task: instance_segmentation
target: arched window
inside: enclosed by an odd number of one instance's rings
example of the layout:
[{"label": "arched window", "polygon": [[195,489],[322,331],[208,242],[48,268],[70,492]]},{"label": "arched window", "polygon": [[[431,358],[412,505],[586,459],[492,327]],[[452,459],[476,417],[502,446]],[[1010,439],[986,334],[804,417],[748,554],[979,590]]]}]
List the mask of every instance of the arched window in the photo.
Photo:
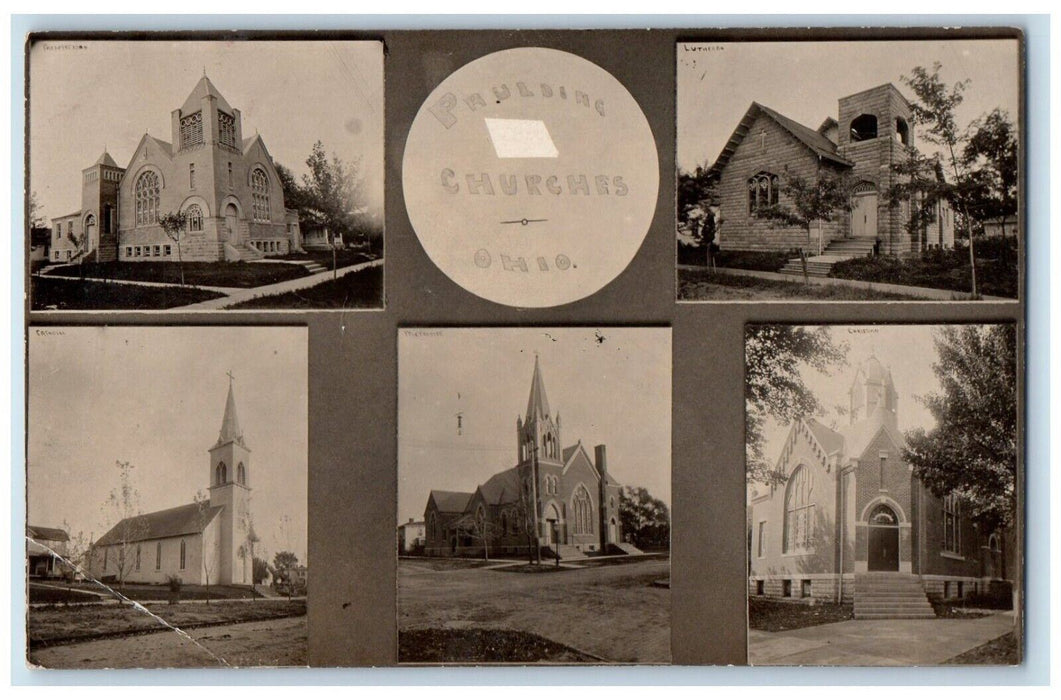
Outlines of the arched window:
[{"label": "arched window", "polygon": [[910,145],[910,135],[908,123],[901,117],[896,117],[895,122],[895,135],[897,140],[902,144],[908,146]]},{"label": "arched window", "polygon": [[180,543],[179,562],[179,569],[184,570],[186,565],[186,541],[182,539]]},{"label": "arched window", "polygon": [[433,539],[437,538],[437,521],[435,511],[430,511],[427,516],[427,535],[429,539]]},{"label": "arched window", "polygon": [[893,510],[884,503],[876,505],[869,518],[869,524],[876,526],[898,526],[898,519]]},{"label": "arched window", "polygon": [[748,180],[748,210],[750,214],[754,214],[761,209],[778,204],[780,186],[778,176],[764,171],[757,174]]},{"label": "arched window", "polygon": [[580,484],[575,493],[572,504],[572,508],[575,534],[590,534],[593,532],[592,521],[592,506],[589,494],[585,486]]},{"label": "arched window", "polygon": [[227,483],[227,466],[223,461],[219,462],[216,468],[216,482],[218,485],[222,484]]},{"label": "arched window", "polygon": [[246,472],[244,464],[240,462],[237,467],[237,483],[241,485],[246,485]]},{"label": "arched window", "polygon": [[156,223],[158,219],[160,192],[159,176],[153,171],[144,171],[137,180],[135,187],[135,209],[137,225],[147,225]]},{"label": "arched window", "polygon": [[162,543],[157,541],[156,546],[156,558],[155,569],[160,571],[161,565]]},{"label": "arched window", "polygon": [[265,172],[262,168],[258,167],[253,170],[251,177],[251,182],[253,197],[253,208],[254,220],[265,222],[269,221],[269,184],[268,178]]},{"label": "arched window", "polygon": [[858,142],[877,138],[878,134],[878,124],[876,115],[866,114],[862,114],[851,121],[850,132],[850,137],[852,142]]},{"label": "arched window", "polygon": [[193,204],[187,208],[186,212],[187,230],[190,232],[199,232],[203,230],[203,215],[202,210],[199,205]]},{"label": "arched window", "polygon": [[813,486],[808,468],[800,466],[789,476],[785,498],[784,552],[808,550],[812,547],[812,533],[814,509],[813,496]]}]

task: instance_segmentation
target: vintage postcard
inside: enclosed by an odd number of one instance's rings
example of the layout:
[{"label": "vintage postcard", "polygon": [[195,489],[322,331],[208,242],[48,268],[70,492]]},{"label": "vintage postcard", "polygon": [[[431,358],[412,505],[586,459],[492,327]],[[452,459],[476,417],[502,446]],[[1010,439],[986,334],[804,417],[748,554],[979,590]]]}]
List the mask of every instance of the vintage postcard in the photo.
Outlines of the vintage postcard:
[{"label": "vintage postcard", "polygon": [[28,43],[29,83],[28,128],[29,178],[27,195],[31,311],[382,308],[383,244],[383,53],[381,41],[198,41],[52,40],[43,34]]},{"label": "vintage postcard", "polygon": [[668,663],[670,659],[670,428],[671,344],[669,328],[407,328],[399,330],[398,662],[403,663]]},{"label": "vintage postcard", "polygon": [[67,669],[276,666],[307,665],[307,333],[305,328],[215,327],[164,328],[34,326],[30,328],[26,547],[28,662],[35,667]]},{"label": "vintage postcard", "polygon": [[1020,41],[1013,39],[679,43],[677,47],[677,161],[679,184],[677,211],[678,297],[680,301],[867,300],[1017,300],[1023,240],[1018,193],[1021,77]]},{"label": "vintage postcard", "polygon": [[746,330],[746,424],[749,663],[755,665],[919,666],[953,664],[1017,664],[1021,657],[1020,624],[1022,581],[1016,324],[833,326],[749,325]]}]

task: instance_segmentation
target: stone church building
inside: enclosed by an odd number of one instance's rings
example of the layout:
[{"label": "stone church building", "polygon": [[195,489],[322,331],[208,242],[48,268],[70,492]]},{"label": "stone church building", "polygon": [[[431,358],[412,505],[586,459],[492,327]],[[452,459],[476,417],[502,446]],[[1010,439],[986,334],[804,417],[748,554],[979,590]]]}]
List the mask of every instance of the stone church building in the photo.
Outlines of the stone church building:
[{"label": "stone church building", "polygon": [[856,617],[934,617],[928,599],[959,598],[1008,586],[1013,576],[1013,543],[1004,534],[983,532],[962,513],[962,503],[954,497],[936,498],[913,474],[911,466],[902,459],[904,439],[897,426],[898,399],[890,371],[872,356],[857,369],[849,391],[849,424],[834,430],[813,419],[796,420],[790,427],[775,468],[786,476],[785,482],[773,487],[757,485],[749,489],[749,595],[854,602]]},{"label": "stone church building", "polygon": [[208,472],[209,498],[204,502],[194,502],[163,510],[123,519],[91,546],[88,569],[92,577],[100,580],[109,579],[140,583],[166,583],[169,576],[179,576],[184,583],[200,585],[227,584],[252,585],[254,544],[257,540],[251,517],[250,450],[245,442],[238,418],[231,380],[218,439],[209,450]]},{"label": "stone church building", "polygon": [[168,142],[145,133],[126,167],[120,167],[107,151],[81,172],[82,190],[81,209],[52,220],[51,262],[178,260],[177,244],[158,224],[160,216],[180,211],[186,215],[185,229],[180,236],[180,258],[191,261],[250,260],[302,250],[297,212],[284,207],[284,193],[273,161],[260,134],[245,138],[240,110],[231,106],[204,73],[181,107],[171,112],[171,138]]},{"label": "stone church building", "polygon": [[425,554],[439,556],[482,556],[485,546],[489,555],[524,554],[537,544],[542,547],[543,557],[577,558],[590,553],[638,551],[622,541],[619,508],[621,486],[608,473],[605,444],[596,446],[592,457],[580,441],[564,448],[560,413],[551,414],[539,361],[536,357],[525,415],[516,419],[516,465],[496,474],[470,492],[431,490],[423,513],[426,526]]},{"label": "stone church building", "polygon": [[[890,82],[839,99],[837,118],[829,116],[814,130],[756,102],[751,104],[709,171],[718,188],[718,216],[721,221],[716,240],[724,249],[772,251],[803,250],[810,254],[866,254],[879,242],[879,253],[894,254],[954,245],[954,222],[951,210],[946,205],[937,205],[933,222],[919,232],[909,232],[910,202],[889,204],[884,195],[898,179],[891,166],[907,159],[915,143],[910,102]],[[800,226],[787,226],[757,215],[765,207],[790,204],[783,190],[787,179],[794,175],[813,185],[821,176],[844,177],[852,187],[850,212],[839,212],[832,221],[814,222],[809,232]]]}]

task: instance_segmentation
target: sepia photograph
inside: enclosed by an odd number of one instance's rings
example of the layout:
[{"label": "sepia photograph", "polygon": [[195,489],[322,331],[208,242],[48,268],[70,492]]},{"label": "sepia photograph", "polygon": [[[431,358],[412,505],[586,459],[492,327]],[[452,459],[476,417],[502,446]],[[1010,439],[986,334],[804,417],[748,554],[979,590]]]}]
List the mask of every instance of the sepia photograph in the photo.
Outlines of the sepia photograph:
[{"label": "sepia photograph", "polygon": [[29,327],[26,558],[28,666],[55,669],[307,666],[307,333],[305,328],[215,327]]},{"label": "sepia photograph", "polygon": [[1019,460],[1017,326],[1011,324],[832,326],[750,325],[746,327],[746,429],[749,664],[755,665],[904,666],[967,665],[1016,665],[1022,660],[1022,529]]},{"label": "sepia photograph", "polygon": [[670,328],[399,328],[398,461],[398,663],[623,664],[670,663],[671,341]]},{"label": "sepia photograph", "polygon": [[31,311],[132,310],[208,311],[221,309],[288,310],[383,308],[383,46],[379,41],[171,41],[51,39],[45,33],[29,39],[27,228]]},{"label": "sepia photograph", "polygon": [[1019,297],[1023,236],[1018,193],[1021,110],[1021,47],[1018,38],[1000,39],[791,41],[677,44],[677,296],[679,301],[841,301],[968,300],[1013,301]]}]

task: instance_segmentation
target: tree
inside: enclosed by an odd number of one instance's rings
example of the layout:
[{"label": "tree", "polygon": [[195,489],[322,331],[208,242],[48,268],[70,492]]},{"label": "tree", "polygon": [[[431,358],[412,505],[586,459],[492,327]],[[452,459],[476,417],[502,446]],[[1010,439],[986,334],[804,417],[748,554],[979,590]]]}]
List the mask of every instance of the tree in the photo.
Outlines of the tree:
[{"label": "tree", "polygon": [[273,568],[276,578],[282,580],[287,581],[291,576],[291,572],[298,564],[298,558],[293,552],[287,551],[281,551],[274,554],[273,564]]},{"label": "tree", "polygon": [[706,262],[710,265],[712,261],[712,253],[718,222],[711,208],[713,202],[717,201],[717,180],[704,166],[697,166],[693,172],[680,171],[678,178],[678,217],[679,225],[688,230],[691,236],[696,242],[696,246],[704,250]]},{"label": "tree", "polygon": [[[971,293],[974,298],[978,296],[974,239],[971,215],[971,192],[977,189],[976,178],[971,176],[970,162],[963,157],[963,144],[968,140],[968,131],[963,132],[958,125],[954,110],[964,101],[964,92],[971,82],[967,79],[948,86],[939,75],[942,64],[935,61],[931,72],[921,66],[916,66],[909,75],[902,76],[903,82],[913,90],[917,100],[911,103],[913,122],[923,127],[921,135],[924,140],[941,148],[942,152],[926,157],[922,156],[922,167],[930,168],[938,175],[930,197],[947,200],[957,213],[968,242],[971,271]],[[949,171],[950,181],[942,177],[944,170]]]},{"label": "tree", "polygon": [[499,528],[490,521],[486,515],[485,509],[481,509],[471,519],[463,519],[456,525],[457,537],[465,536],[477,541],[482,542],[484,550],[484,559],[489,560],[489,542],[498,536]]},{"label": "tree", "polygon": [[253,559],[253,584],[258,585],[264,583],[268,577],[270,568],[268,562],[264,559],[255,556]]},{"label": "tree", "polygon": [[[212,515],[209,495],[200,489],[196,494],[194,500],[197,511],[196,518],[198,531],[205,533],[205,529],[209,522]],[[205,586],[206,600],[209,605],[210,601],[209,588],[211,581],[211,572],[215,568],[205,546],[205,535],[203,541],[204,543],[202,561],[203,570],[205,577]]]},{"label": "tree", "polygon": [[180,275],[180,286],[185,286],[181,246],[181,240],[185,231],[185,227],[187,222],[187,218],[184,212],[178,211],[168,213],[160,217],[158,222],[167,236],[176,243],[178,254],[178,259]]},{"label": "tree", "polygon": [[1015,128],[1006,111],[997,108],[975,120],[969,127],[967,139],[961,156],[964,166],[969,170],[971,183],[968,195],[970,213],[979,220],[998,220],[1004,237],[1004,224],[1007,219],[1016,215],[1018,202],[1018,144]]},{"label": "tree", "polygon": [[29,196],[27,208],[27,218],[30,229],[37,228],[41,228],[47,226],[47,220],[43,213],[43,208],[38,201],[36,192],[31,192]]},{"label": "tree", "polygon": [[67,533],[69,538],[66,547],[64,567],[71,576],[76,573],[83,573],[88,564],[87,559],[91,550],[91,543],[82,529],[75,533],[65,518],[61,527]]},{"label": "tree", "polygon": [[[119,485],[111,491],[105,504],[118,521],[115,530],[117,541],[117,562],[119,584],[124,584],[125,578],[135,564],[134,548],[148,533],[148,522],[142,517],[139,505],[139,492],[133,481],[134,465],[127,461],[116,461],[115,465],[119,472]],[[104,545],[110,547],[115,545]]]},{"label": "tree", "polygon": [[1017,458],[1018,454],[1016,328],[1012,325],[962,325],[944,327],[936,332],[935,345],[938,357],[932,368],[941,385],[940,391],[919,398],[936,420],[936,426],[929,431],[920,428],[907,432],[904,459],[913,466],[915,475],[939,498],[956,493],[962,504],[963,512],[989,532],[1013,526],[1016,515]]},{"label": "tree", "polygon": [[668,506],[660,499],[653,497],[644,487],[632,487],[626,486],[620,491],[619,512],[623,532],[638,548],[654,548],[665,547],[669,544],[670,534],[670,518]]},{"label": "tree", "polygon": [[819,246],[822,240],[821,222],[834,221],[840,214],[851,211],[851,188],[848,178],[842,175],[834,175],[822,170],[815,181],[811,182],[795,174],[787,175],[780,190],[787,197],[788,203],[779,203],[759,208],[756,212],[756,216],[784,226],[797,226],[804,230],[809,242],[812,225],[818,223]]},{"label": "tree", "polygon": [[745,345],[746,455],[747,477],[749,481],[769,485],[783,483],[785,476],[774,468],[765,455],[763,431],[768,418],[784,422],[822,413],[823,407],[804,381],[804,373],[809,369],[828,376],[835,367],[846,365],[847,345],[834,343],[827,327],[805,327],[777,324],[748,326]]}]

